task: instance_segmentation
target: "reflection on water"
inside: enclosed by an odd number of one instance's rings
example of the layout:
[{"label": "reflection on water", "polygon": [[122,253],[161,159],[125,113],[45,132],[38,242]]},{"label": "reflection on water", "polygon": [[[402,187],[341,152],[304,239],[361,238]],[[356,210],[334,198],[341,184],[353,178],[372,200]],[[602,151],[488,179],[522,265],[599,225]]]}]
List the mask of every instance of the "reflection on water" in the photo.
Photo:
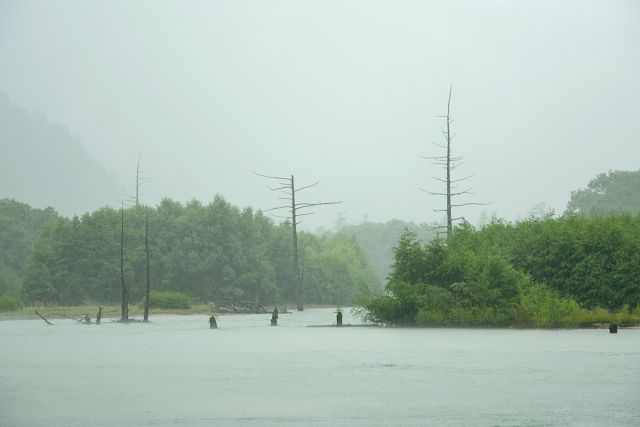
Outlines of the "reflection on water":
[{"label": "reflection on water", "polygon": [[[335,309],[311,309],[280,315],[279,327],[269,327],[270,314],[219,316],[217,330],[209,330],[207,316],[155,316],[150,324],[121,325],[104,321],[102,325],[81,325],[69,320],[57,320],[49,327],[39,320],[0,321],[0,426],[131,426],[288,425],[292,426],[487,425],[640,425],[640,330],[622,330],[615,336],[604,330],[574,330],[566,331],[368,328],[311,328],[307,325],[335,324]],[[345,310],[344,324],[360,323]]]}]

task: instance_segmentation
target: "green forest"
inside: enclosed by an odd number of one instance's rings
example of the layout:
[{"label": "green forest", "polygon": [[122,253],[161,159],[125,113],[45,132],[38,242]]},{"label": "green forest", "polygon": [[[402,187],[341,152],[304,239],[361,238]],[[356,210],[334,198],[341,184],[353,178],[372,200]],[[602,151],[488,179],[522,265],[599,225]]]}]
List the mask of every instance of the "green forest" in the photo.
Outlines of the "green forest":
[{"label": "green forest", "polygon": [[616,171],[598,175],[586,188],[573,192],[564,216],[555,218],[552,213],[542,218],[534,217],[513,223],[496,218],[479,229],[466,222],[458,226],[447,240],[437,238],[422,245],[414,232],[408,230],[403,234],[394,250],[394,260],[384,296],[368,296],[360,302],[363,316],[372,322],[401,325],[458,326],[571,327],[611,321],[638,323],[640,316],[640,226],[639,182],[640,172]]},{"label": "green forest", "polygon": [[[292,236],[290,224],[276,224],[260,212],[235,207],[218,195],[211,203],[205,205],[195,200],[185,204],[165,199],[156,207],[132,207],[124,209],[124,272],[132,303],[141,302],[146,277],[145,250],[145,220],[148,216],[150,254],[151,288],[155,291],[176,291],[188,295],[194,302],[205,303],[234,296],[245,300],[280,304],[295,301],[295,284],[292,259]],[[25,304],[62,305],[99,304],[118,304],[121,296],[120,266],[121,210],[103,208],[78,217],[67,218],[59,216],[51,209],[35,209],[13,200],[3,199],[0,203],[0,293],[19,299]],[[319,235],[303,232],[298,234],[303,274],[304,302],[320,304],[350,304],[363,289],[380,290],[380,284],[354,237],[344,234],[327,234]]]},{"label": "green forest", "polygon": [[[465,221],[457,226],[447,240],[436,236],[433,227],[395,220],[384,223],[343,224],[336,233],[298,233],[301,277],[305,303],[346,305],[356,303],[365,320],[381,324],[436,326],[483,326],[570,327],[610,321],[637,323],[640,315],[640,207],[633,205],[637,195],[634,185],[640,172],[612,172],[596,176],[586,188],[573,192],[565,213],[558,217],[551,213],[514,222],[495,218],[478,228]],[[102,208],[71,219],[57,214],[52,208],[37,209],[11,199],[0,199],[0,307],[26,305],[64,306],[90,304],[118,305],[121,297],[120,248],[123,242],[125,280],[132,305],[142,301],[146,276],[145,223],[149,223],[150,277],[155,300],[173,295],[202,305],[231,297],[267,304],[292,304],[296,299],[296,281],[293,266],[292,231],[289,222],[278,223],[251,208],[239,209],[218,195],[208,205],[195,200],[185,204],[165,198],[157,207]],[[624,205],[611,202],[621,194],[627,194]]]}]

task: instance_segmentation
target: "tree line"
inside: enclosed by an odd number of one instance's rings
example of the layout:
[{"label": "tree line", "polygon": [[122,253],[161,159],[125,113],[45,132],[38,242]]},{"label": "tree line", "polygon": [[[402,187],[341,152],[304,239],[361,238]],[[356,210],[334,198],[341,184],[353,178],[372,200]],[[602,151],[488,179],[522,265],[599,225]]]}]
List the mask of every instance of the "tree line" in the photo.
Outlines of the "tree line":
[{"label": "tree line", "polygon": [[[288,303],[296,301],[296,278],[292,263],[291,224],[287,222],[277,224],[260,212],[250,208],[240,209],[217,195],[211,203],[203,204],[195,200],[184,204],[165,198],[157,207],[139,206],[124,209],[124,272],[132,303],[138,303],[143,297],[146,270],[145,247],[145,218],[148,214],[151,285],[155,291],[179,291],[202,303],[232,296],[262,303]],[[0,220],[9,227],[2,227],[2,232],[15,238],[2,239],[1,282],[5,292],[17,292],[25,303],[72,305],[86,303],[117,304],[121,296],[120,263],[121,227],[121,211],[110,208],[102,208],[79,217],[67,218],[57,216],[53,210],[39,210],[5,198],[0,204]],[[300,236],[301,266],[305,302],[322,304],[349,304],[364,287],[379,288],[379,283],[355,239],[343,234],[318,235],[302,232]],[[39,232],[34,232],[31,241],[22,237],[39,223]],[[23,212],[13,216],[12,211]],[[30,216],[38,219],[26,220]]]},{"label": "tree line", "polygon": [[640,214],[593,217],[570,215],[559,217],[532,218],[515,223],[497,219],[478,229],[465,222],[458,226],[447,240],[435,239],[422,245],[411,232],[404,233],[394,251],[394,261],[384,295],[363,300],[361,304],[368,319],[377,322],[397,324],[486,326],[534,326],[538,327],[573,326],[579,323],[583,309],[605,308],[614,311],[639,311],[640,301]]}]

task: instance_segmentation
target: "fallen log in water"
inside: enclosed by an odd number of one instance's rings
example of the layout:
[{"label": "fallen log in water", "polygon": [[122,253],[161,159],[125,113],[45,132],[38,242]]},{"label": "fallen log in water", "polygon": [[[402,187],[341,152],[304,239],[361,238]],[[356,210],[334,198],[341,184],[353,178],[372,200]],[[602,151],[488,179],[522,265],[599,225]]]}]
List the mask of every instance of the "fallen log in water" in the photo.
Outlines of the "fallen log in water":
[{"label": "fallen log in water", "polygon": [[35,311],[35,312],[40,318],[46,322],[46,324],[50,325],[54,325],[50,322],[36,310]]},{"label": "fallen log in water", "polygon": [[54,313],[54,315],[64,318],[74,320],[79,323],[83,323],[84,322],[84,318],[82,318],[78,319],[67,315],[63,313],[62,314],[58,313]]}]

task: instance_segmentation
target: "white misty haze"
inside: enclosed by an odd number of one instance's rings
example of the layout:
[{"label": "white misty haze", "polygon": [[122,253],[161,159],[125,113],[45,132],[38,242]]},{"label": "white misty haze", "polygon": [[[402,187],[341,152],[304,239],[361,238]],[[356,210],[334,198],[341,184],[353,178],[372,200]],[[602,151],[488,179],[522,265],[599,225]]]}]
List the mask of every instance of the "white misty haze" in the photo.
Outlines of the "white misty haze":
[{"label": "white misty haze", "polygon": [[562,213],[571,191],[586,185],[596,174],[610,169],[639,170],[640,100],[640,2],[632,1],[348,1],[230,1],[175,2],[0,1],[0,89],[19,105],[45,113],[50,121],[62,123],[77,135],[92,156],[120,177],[122,184],[133,191],[136,158],[139,153],[150,180],[144,187],[144,202],[155,205],[164,195],[184,202],[194,197],[207,202],[218,192],[235,205],[266,209],[280,204],[265,182],[250,171],[271,175],[295,175],[300,184],[321,183],[303,194],[306,201],[343,200],[343,205],[319,208],[317,216],[304,218],[306,228],[330,227],[339,212],[349,221],[401,219],[427,222],[440,219],[443,199],[424,195],[417,187],[441,190],[433,177],[443,172],[419,156],[442,154],[430,141],[440,142],[442,125],[449,85],[453,83],[454,154],[467,156],[458,177],[470,175],[476,196],[458,200],[493,202],[489,207],[466,207],[455,212],[477,222],[483,209],[509,219],[524,215],[541,200]]}]

